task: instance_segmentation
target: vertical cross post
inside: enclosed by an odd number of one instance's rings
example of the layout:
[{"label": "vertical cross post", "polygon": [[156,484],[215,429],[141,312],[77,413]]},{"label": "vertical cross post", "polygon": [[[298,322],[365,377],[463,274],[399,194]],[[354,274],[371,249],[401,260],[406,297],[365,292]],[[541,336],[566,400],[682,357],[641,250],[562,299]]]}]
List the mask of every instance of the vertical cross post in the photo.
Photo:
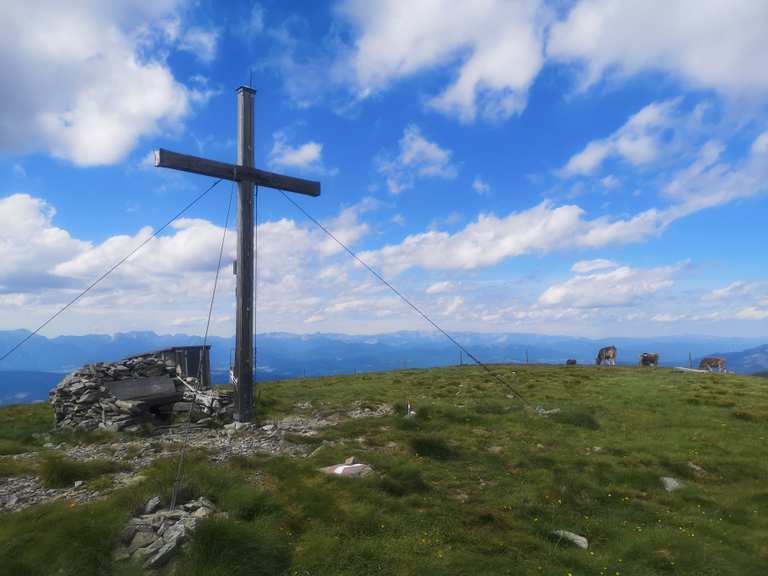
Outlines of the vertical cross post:
[{"label": "vertical cross post", "polygon": [[[237,388],[235,398],[235,419],[240,422],[250,422],[253,414],[253,383],[254,351],[253,340],[255,287],[254,282],[254,218],[255,186],[252,180],[239,180],[238,185],[238,228],[236,293],[237,303],[236,326],[236,348],[234,373],[236,378]],[[254,102],[255,90],[242,86],[237,90],[238,102],[238,138],[237,161],[239,166],[254,167]]]},{"label": "vertical cross post", "polygon": [[242,422],[251,421],[253,414],[253,392],[255,359],[254,344],[255,293],[254,270],[256,251],[254,239],[254,210],[257,187],[263,186],[315,197],[320,195],[320,183],[303,179],[257,169],[254,165],[254,103],[256,91],[243,85],[237,90],[238,110],[238,136],[237,165],[160,149],[155,151],[155,165],[232,181],[238,182],[238,228],[237,257],[235,272],[237,276],[236,289],[237,306],[235,359],[232,374],[235,391],[235,420]]}]

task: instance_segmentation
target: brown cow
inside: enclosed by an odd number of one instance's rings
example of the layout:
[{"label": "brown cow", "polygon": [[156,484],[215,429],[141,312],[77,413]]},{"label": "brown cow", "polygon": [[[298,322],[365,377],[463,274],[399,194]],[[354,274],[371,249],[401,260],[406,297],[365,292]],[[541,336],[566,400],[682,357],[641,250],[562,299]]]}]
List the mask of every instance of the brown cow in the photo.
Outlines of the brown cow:
[{"label": "brown cow", "polygon": [[601,365],[606,364],[615,366],[616,362],[616,358],[617,350],[615,346],[608,346],[600,349],[596,358],[596,364]]},{"label": "brown cow", "polygon": [[707,370],[711,372],[716,368],[720,373],[726,372],[726,362],[724,358],[718,357],[704,357],[700,362],[699,366],[699,370]]},{"label": "brown cow", "polygon": [[658,353],[650,353],[644,352],[646,353],[641,353],[640,358],[640,365],[645,366],[654,366],[654,367],[658,366],[659,358]]},{"label": "brown cow", "polygon": [[571,359],[567,359],[566,364],[567,365],[575,365],[577,364],[577,360],[572,358]]}]

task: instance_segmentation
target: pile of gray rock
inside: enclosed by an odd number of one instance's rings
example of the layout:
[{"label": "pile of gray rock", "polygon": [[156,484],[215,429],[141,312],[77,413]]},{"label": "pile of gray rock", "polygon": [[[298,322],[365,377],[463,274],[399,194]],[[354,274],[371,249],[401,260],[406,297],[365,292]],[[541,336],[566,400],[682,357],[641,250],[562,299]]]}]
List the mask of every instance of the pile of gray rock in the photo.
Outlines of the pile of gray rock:
[{"label": "pile of gray rock", "polygon": [[231,395],[215,390],[197,390],[197,380],[191,377],[181,378],[175,363],[158,356],[148,354],[113,363],[101,363],[84,366],[67,375],[48,395],[53,405],[57,426],[68,429],[122,431],[137,432],[144,425],[170,422],[174,413],[185,412],[195,408],[207,416],[223,416],[231,412],[232,404]]},{"label": "pile of gray rock", "polygon": [[215,513],[215,506],[202,496],[173,510],[159,510],[161,502],[159,497],[153,497],[147,504],[143,515],[130,520],[121,535],[120,545],[114,553],[114,559],[119,561],[131,559],[143,562],[145,568],[161,568],[177,551],[178,547],[187,541],[199,522]]}]

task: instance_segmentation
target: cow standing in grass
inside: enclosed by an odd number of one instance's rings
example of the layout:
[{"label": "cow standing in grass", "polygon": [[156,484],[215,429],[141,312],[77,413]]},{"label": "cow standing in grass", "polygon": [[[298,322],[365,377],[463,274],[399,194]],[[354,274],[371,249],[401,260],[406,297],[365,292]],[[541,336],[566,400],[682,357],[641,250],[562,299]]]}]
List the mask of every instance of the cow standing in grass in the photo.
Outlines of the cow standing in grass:
[{"label": "cow standing in grass", "polygon": [[654,366],[654,367],[658,366],[659,358],[658,353],[641,353],[640,358],[640,365],[645,366]]},{"label": "cow standing in grass", "polygon": [[606,364],[608,365],[615,366],[616,362],[616,358],[617,350],[615,346],[608,346],[600,349],[596,358],[596,365],[602,365]]},{"label": "cow standing in grass", "polygon": [[716,369],[721,373],[726,372],[726,362],[724,358],[718,357],[704,357],[700,362],[699,366],[699,370],[707,370],[711,372]]}]

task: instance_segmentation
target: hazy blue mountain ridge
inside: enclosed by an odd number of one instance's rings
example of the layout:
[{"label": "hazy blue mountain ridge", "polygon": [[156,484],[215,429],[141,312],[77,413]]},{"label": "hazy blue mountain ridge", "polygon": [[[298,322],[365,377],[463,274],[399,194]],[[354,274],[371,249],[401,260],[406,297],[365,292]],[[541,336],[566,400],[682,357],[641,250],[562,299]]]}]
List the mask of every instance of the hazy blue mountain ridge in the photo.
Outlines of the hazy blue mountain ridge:
[{"label": "hazy blue mountain ridge", "polygon": [[[407,367],[430,367],[473,362],[440,333],[405,331],[378,335],[264,333],[257,336],[257,378],[261,380],[397,369]],[[580,363],[593,363],[598,348],[610,344],[617,346],[619,364],[636,364],[641,352],[659,352],[663,366],[688,365],[689,351],[696,365],[702,356],[716,353],[726,357],[730,369],[742,374],[768,370],[768,344],[758,339],[690,336],[651,338],[614,338],[596,339],[516,333],[480,333],[460,332],[451,335],[476,357],[486,363],[525,362],[526,354],[530,363],[562,363],[568,358],[574,358]],[[43,399],[48,396],[46,386],[55,384],[62,375],[86,363],[114,361],[130,355],[173,346],[201,344],[200,336],[181,334],[159,335],[153,332],[128,332],[109,335],[60,336],[52,338],[36,335],[0,365],[0,403]],[[210,337],[212,369],[215,383],[226,381],[235,338]],[[9,349],[29,333],[18,331],[0,331],[0,353]]]}]

